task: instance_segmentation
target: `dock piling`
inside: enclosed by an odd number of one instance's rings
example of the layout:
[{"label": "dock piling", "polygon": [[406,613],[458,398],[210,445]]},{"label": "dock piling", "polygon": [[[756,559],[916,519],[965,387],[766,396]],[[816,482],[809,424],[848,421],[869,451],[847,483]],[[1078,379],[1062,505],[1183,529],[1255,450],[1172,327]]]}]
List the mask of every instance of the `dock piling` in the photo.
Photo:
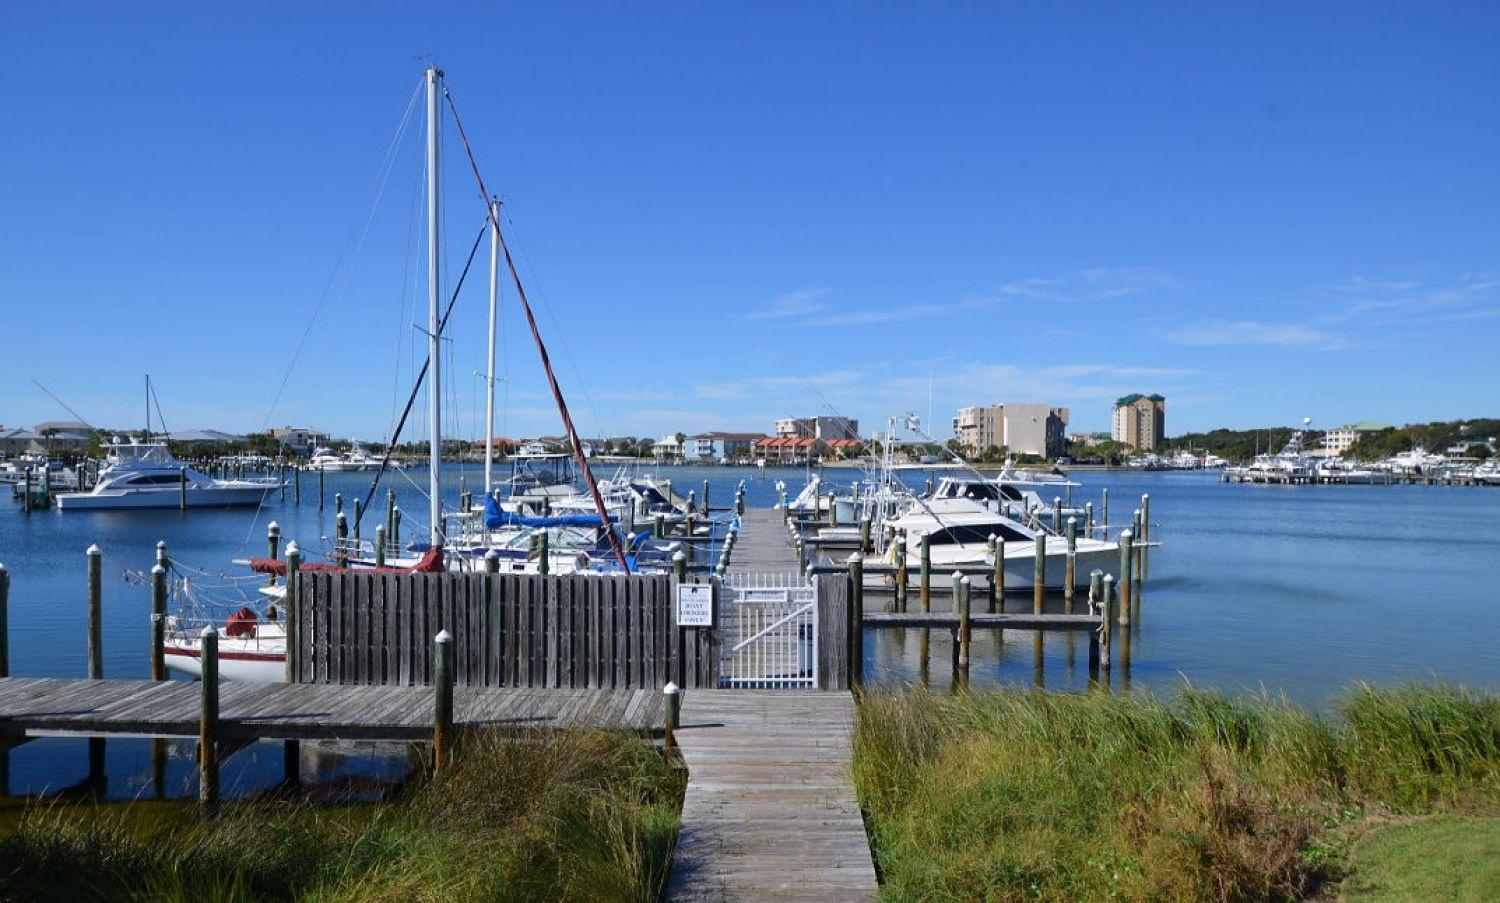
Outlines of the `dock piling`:
[{"label": "dock piling", "polygon": [[348,551],[347,541],[348,537],[348,530],[347,519],[341,510],[336,513],[336,528],[335,557],[337,566],[342,569],[347,567]]},{"label": "dock piling", "polygon": [[187,506],[187,493],[188,489],[187,472],[186,466],[179,467],[179,510],[185,511]]},{"label": "dock piling", "polygon": [[219,635],[216,627],[206,626],[201,633],[200,658],[201,673],[199,753],[199,801],[204,815],[211,818],[217,815],[220,799],[218,735],[219,736],[219,663],[218,647]]},{"label": "dock piling", "polygon": [[851,689],[857,690],[863,687],[863,556],[856,552],[848,558],[849,592],[849,616],[848,623],[849,645],[848,657],[849,665],[849,682]]},{"label": "dock piling", "polygon": [[102,624],[102,553],[97,545],[92,545],[86,550],[87,566],[87,675],[89,679],[103,679]]},{"label": "dock piling", "polygon": [[484,567],[485,573],[492,574],[497,574],[499,570],[499,557],[498,552],[494,549],[490,549],[486,551],[484,558]]},{"label": "dock piling", "polygon": [[930,611],[931,596],[930,591],[931,565],[931,543],[929,534],[924,534],[920,540],[919,608],[924,613]]},{"label": "dock piling", "polygon": [[[298,576],[302,559],[300,548],[294,539],[288,544],[286,558],[285,596],[282,607],[287,651],[298,649],[296,612],[297,608]],[[296,656],[289,653],[286,657],[285,674],[286,683],[295,683],[294,664]]]},{"label": "dock piling", "polygon": [[1034,544],[1033,593],[1033,611],[1036,615],[1043,613],[1046,575],[1046,534],[1038,530],[1035,535]]},{"label": "dock piling", "polygon": [[1075,517],[1069,517],[1066,524],[1067,553],[1064,580],[1064,591],[1065,613],[1072,614],[1074,606],[1074,591],[1076,580],[1076,558],[1078,525]]},{"label": "dock piling", "polygon": [[663,715],[665,739],[668,746],[675,746],[675,732],[680,728],[682,696],[681,689],[675,682],[669,682],[664,686],[663,691],[664,717]]},{"label": "dock piling", "polygon": [[907,562],[907,551],[904,533],[897,536],[894,543],[894,553],[896,570],[894,577],[895,582],[894,589],[893,606],[896,611],[905,612],[907,608],[908,586],[909,578]]},{"label": "dock piling", "polygon": [[1100,655],[1101,667],[1107,671],[1111,668],[1110,651],[1112,634],[1111,617],[1111,610],[1113,602],[1115,581],[1113,575],[1105,574],[1102,579],[1100,601],[1101,624],[1099,630],[1101,649]]},{"label": "dock piling", "polygon": [[1003,576],[1003,546],[996,534],[992,533],[987,538],[987,556],[993,567],[988,584],[988,613],[993,614],[997,612],[997,603],[1000,591],[997,576]]},{"label": "dock piling", "polygon": [[0,678],[9,677],[8,606],[8,601],[10,582],[10,575],[4,564],[0,562]]},{"label": "dock piling", "polygon": [[447,763],[451,754],[454,720],[453,707],[454,671],[454,638],[445,628],[439,632],[434,640],[434,662],[435,706],[433,752],[433,770],[440,771]]},{"label": "dock piling", "polygon": [[1130,618],[1131,590],[1133,562],[1133,532],[1127,528],[1121,532],[1119,538],[1120,562],[1120,575],[1118,583],[1119,599],[1119,622],[1121,626],[1129,626]]},{"label": "dock piling", "polygon": [[164,656],[165,626],[167,599],[166,569],[159,562],[151,570],[152,581],[151,596],[151,653],[150,666],[152,679],[158,681],[166,680],[168,676]]},{"label": "dock piling", "polygon": [[377,524],[375,532],[375,567],[380,568],[385,566],[386,546],[385,527]]},{"label": "dock piling", "polygon": [[971,612],[971,580],[958,571],[952,574],[954,589],[954,607],[958,615],[958,671],[954,676],[954,684],[956,688],[961,681],[966,684],[970,666],[971,636],[970,616]]}]

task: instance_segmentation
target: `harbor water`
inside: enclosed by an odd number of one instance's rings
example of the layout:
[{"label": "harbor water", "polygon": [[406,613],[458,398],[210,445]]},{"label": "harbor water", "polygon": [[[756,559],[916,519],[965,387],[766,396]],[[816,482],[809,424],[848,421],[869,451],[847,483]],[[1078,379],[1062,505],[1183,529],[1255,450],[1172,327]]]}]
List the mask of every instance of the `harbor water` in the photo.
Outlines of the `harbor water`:
[{"label": "harbor water", "polygon": [[[1220,484],[1212,472],[1101,472],[1076,474],[1075,504],[1094,501],[1108,488],[1111,534],[1150,493],[1153,549],[1128,645],[1117,631],[1111,684],[1117,690],[1170,692],[1187,684],[1236,692],[1280,693],[1316,709],[1356,680],[1377,683],[1439,679],[1495,689],[1500,677],[1500,490],[1439,486],[1261,486]],[[267,524],[276,520],[285,542],[296,540],[310,558],[323,552],[334,533],[334,493],[342,493],[346,514],[369,487],[370,473],[326,474],[324,504],[319,510],[316,474],[302,474],[301,505],[272,493],[263,509],[21,513],[19,505],[0,506],[0,559],[12,573],[9,616],[11,673],[16,676],[82,677],[85,672],[85,548],[96,543],[103,553],[104,676],[148,677],[149,603],[147,587],[127,577],[149,571],[160,539],[174,560],[209,573],[247,574],[231,560],[265,554]],[[1086,638],[1071,634],[1047,634],[1038,660],[1035,633],[975,631],[970,682],[1080,690],[1087,684]],[[867,680],[947,686],[952,671],[949,632],[871,630],[866,637]],[[795,495],[809,476],[804,469],[668,467],[655,471],[683,494],[709,480],[713,505],[728,505],[743,479],[749,506],[774,505],[778,479]],[[83,780],[88,770],[83,740],[37,740],[10,752],[12,793],[55,791]],[[110,797],[129,797],[148,792],[150,741],[110,740],[106,760]],[[310,780],[366,779],[404,772],[404,755],[370,755],[358,748],[304,763]],[[281,776],[280,746],[260,743],[225,763],[225,792],[245,792],[275,783]],[[397,474],[390,483],[404,512],[403,537],[422,538],[425,478]],[[196,776],[191,743],[174,743],[167,784],[190,793]],[[455,505],[460,484],[477,491],[483,483],[478,466],[444,468],[445,496]],[[863,476],[853,469],[826,469],[825,486],[844,487]],[[382,485],[365,520],[365,538],[384,517],[385,490]],[[1030,611],[1030,596],[1012,592],[1008,611]],[[936,608],[947,606],[946,590],[934,590]],[[1062,610],[1059,597],[1048,599],[1048,611]]]}]

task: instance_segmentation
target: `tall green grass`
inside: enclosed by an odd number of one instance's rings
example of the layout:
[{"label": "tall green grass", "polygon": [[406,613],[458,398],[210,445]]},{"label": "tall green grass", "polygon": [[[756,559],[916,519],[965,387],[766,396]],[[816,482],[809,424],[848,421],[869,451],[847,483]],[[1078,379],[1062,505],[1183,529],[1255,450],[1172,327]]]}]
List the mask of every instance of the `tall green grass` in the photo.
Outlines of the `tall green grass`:
[{"label": "tall green grass", "polygon": [[231,802],[217,821],[201,820],[189,804],[30,803],[0,840],[0,898],[23,900],[91,899],[244,900],[274,899],[351,900],[510,899],[655,900],[665,884],[685,779],[658,751],[634,738],[601,731],[542,732],[518,741],[480,733],[466,738],[454,767],[435,778],[416,778],[391,799],[380,803],[327,807],[273,800]]},{"label": "tall green grass", "polygon": [[1356,688],[1343,699],[1336,719],[1322,720],[1278,698],[1239,699],[1189,689],[1172,699],[1000,691],[938,697],[917,690],[867,694],[861,702],[855,737],[855,778],[868,815],[886,896],[899,899],[1295,899],[1339,876],[1346,826],[1377,812],[1419,812],[1443,809],[1494,810],[1500,802],[1500,708],[1494,698],[1447,686],[1414,686],[1397,689]]}]

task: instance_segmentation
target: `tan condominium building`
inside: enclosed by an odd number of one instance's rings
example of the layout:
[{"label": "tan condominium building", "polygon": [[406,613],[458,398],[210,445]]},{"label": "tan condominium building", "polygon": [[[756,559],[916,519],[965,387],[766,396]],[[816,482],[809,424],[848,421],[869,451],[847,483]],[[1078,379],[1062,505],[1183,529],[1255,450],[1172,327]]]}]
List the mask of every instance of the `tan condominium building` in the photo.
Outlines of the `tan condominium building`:
[{"label": "tan condominium building", "polygon": [[1003,447],[1012,453],[1054,457],[1063,454],[1065,443],[1064,438],[1069,415],[1068,408],[1053,407],[1045,404],[1010,403],[996,405],[967,407],[958,411],[953,423],[954,434],[960,445],[973,454],[994,447]]},{"label": "tan condominium building", "polygon": [[1158,394],[1149,395],[1131,394],[1119,399],[1113,409],[1111,437],[1115,441],[1138,450],[1153,451],[1163,447],[1165,443],[1165,398]]}]

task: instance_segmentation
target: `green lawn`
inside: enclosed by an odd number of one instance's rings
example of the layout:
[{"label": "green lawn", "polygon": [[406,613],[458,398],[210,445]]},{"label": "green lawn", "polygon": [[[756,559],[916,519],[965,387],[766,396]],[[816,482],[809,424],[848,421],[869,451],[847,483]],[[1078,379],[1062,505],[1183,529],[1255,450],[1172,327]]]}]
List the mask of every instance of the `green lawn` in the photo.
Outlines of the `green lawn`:
[{"label": "green lawn", "polygon": [[1500,817],[1445,817],[1441,816],[1413,823],[1388,825],[1374,830],[1355,847],[1349,861],[1350,873],[1343,886],[1343,898],[1352,901],[1407,901],[1430,900],[1459,901],[1500,901]]}]

